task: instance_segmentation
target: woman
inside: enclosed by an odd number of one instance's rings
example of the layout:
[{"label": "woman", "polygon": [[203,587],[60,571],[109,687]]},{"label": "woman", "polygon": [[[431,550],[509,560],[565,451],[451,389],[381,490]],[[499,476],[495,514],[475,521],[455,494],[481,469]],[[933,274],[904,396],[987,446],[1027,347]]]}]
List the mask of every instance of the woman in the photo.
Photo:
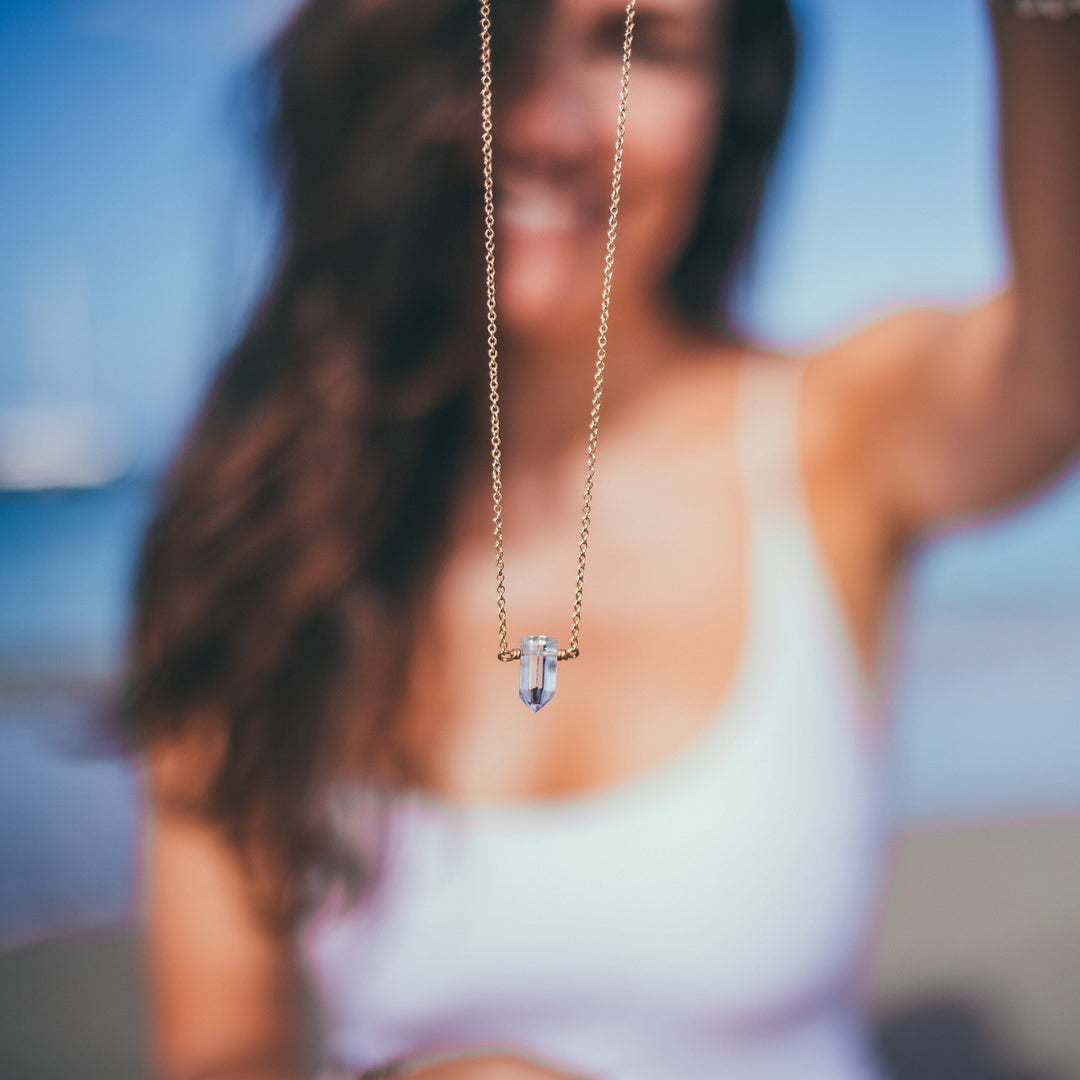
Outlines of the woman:
[{"label": "woman", "polygon": [[[1062,103],[1080,100],[1080,25],[995,12],[1003,95],[1003,156],[1016,277],[1007,293],[965,313],[905,312],[803,360],[766,354],[739,341],[725,318],[731,273],[748,240],[785,111],[795,52],[785,0],[639,0],[604,412],[579,660],[559,665],[559,696],[538,716],[519,716],[512,665],[496,663],[480,215],[475,8],[471,0],[309,0],[273,49],[275,163],[281,175],[285,230],[277,274],[246,334],[227,361],[172,472],[146,548],[139,584],[128,716],[147,757],[156,813],[149,854],[147,935],[159,1060],[168,1078],[299,1077],[296,977],[306,963],[322,1006],[328,1061],[348,1075],[390,1067],[431,1080],[587,1075],[602,1078],[875,1076],[858,1015],[859,952],[872,916],[882,838],[876,804],[883,638],[893,593],[920,538],[942,520],[989,509],[1047,482],[1072,457],[1080,432],[1080,127]],[[503,507],[510,620],[558,628],[568,617],[593,356],[624,17],[619,0],[500,0],[494,13]]]}]

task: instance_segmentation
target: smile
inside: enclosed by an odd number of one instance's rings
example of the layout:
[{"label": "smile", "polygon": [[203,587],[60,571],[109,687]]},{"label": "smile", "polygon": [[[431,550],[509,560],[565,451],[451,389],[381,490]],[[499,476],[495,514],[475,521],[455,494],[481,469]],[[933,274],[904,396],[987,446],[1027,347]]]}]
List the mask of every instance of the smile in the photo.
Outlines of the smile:
[{"label": "smile", "polygon": [[582,201],[573,195],[552,189],[548,184],[520,183],[509,183],[500,190],[497,211],[499,223],[517,229],[535,232],[556,233],[578,232],[596,227],[600,220],[599,216],[583,205]]}]

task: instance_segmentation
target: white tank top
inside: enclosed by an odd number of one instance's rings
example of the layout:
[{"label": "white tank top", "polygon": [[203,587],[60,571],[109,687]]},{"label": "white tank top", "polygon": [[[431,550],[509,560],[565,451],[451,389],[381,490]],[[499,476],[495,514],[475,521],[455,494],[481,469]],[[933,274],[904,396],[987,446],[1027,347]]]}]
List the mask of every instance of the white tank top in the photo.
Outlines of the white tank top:
[{"label": "white tank top", "polygon": [[602,790],[535,803],[462,807],[419,795],[402,796],[392,807],[387,860],[377,888],[354,907],[342,909],[333,896],[303,930],[303,949],[322,1012],[328,1065],[353,1073],[399,1059],[491,1048],[520,1053],[594,1080],[865,1080],[882,1077],[871,1051],[860,998],[886,848],[877,698],[862,671],[808,515],[795,438],[800,370],[786,363],[742,362],[735,428],[750,538],[748,623],[733,687],[704,732],[672,759]]}]

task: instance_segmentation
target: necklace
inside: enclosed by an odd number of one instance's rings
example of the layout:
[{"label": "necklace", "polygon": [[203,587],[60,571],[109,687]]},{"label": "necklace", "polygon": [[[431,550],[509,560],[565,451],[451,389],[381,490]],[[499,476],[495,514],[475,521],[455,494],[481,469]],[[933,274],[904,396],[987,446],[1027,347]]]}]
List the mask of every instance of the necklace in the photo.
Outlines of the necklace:
[{"label": "necklace", "polygon": [[501,444],[499,423],[498,346],[495,279],[495,243],[490,0],[479,0],[481,37],[481,74],[486,286],[491,426],[494,535],[495,539],[500,661],[519,661],[519,697],[533,713],[549,702],[555,694],[557,661],[573,659],[579,655],[578,644],[595,467],[598,426],[606,356],[610,302],[616,242],[636,0],[627,0],[606,249],[605,253],[593,396],[588,430],[587,463],[576,582],[568,649],[559,650],[556,637],[536,633],[522,638],[519,649],[508,648],[502,522]]}]

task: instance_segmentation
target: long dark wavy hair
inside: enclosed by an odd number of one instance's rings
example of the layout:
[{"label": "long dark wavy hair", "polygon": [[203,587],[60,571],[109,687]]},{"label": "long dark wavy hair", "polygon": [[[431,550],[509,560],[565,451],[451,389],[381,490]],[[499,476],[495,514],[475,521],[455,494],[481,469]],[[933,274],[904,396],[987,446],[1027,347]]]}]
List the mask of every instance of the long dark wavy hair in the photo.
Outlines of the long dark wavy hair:
[{"label": "long dark wavy hair", "polygon": [[[226,356],[189,434],[165,477],[140,561],[122,714],[133,745],[144,753],[188,747],[181,784],[166,794],[220,828],[259,882],[268,917],[287,928],[314,898],[311,885],[348,870],[350,854],[336,843],[327,792],[343,761],[376,788],[414,783],[420,774],[403,734],[402,695],[417,615],[430,590],[452,503],[478,439],[486,438],[480,230],[478,26],[475,0],[308,0],[274,43],[260,65],[270,111],[266,147],[280,197],[281,236],[276,271],[244,334]],[[720,64],[726,81],[724,118],[698,224],[669,281],[672,298],[687,317],[728,329],[728,302],[734,270],[750,239],[791,93],[796,43],[786,0],[727,0]],[[537,0],[499,0],[495,73],[524,71],[545,5]]]}]

